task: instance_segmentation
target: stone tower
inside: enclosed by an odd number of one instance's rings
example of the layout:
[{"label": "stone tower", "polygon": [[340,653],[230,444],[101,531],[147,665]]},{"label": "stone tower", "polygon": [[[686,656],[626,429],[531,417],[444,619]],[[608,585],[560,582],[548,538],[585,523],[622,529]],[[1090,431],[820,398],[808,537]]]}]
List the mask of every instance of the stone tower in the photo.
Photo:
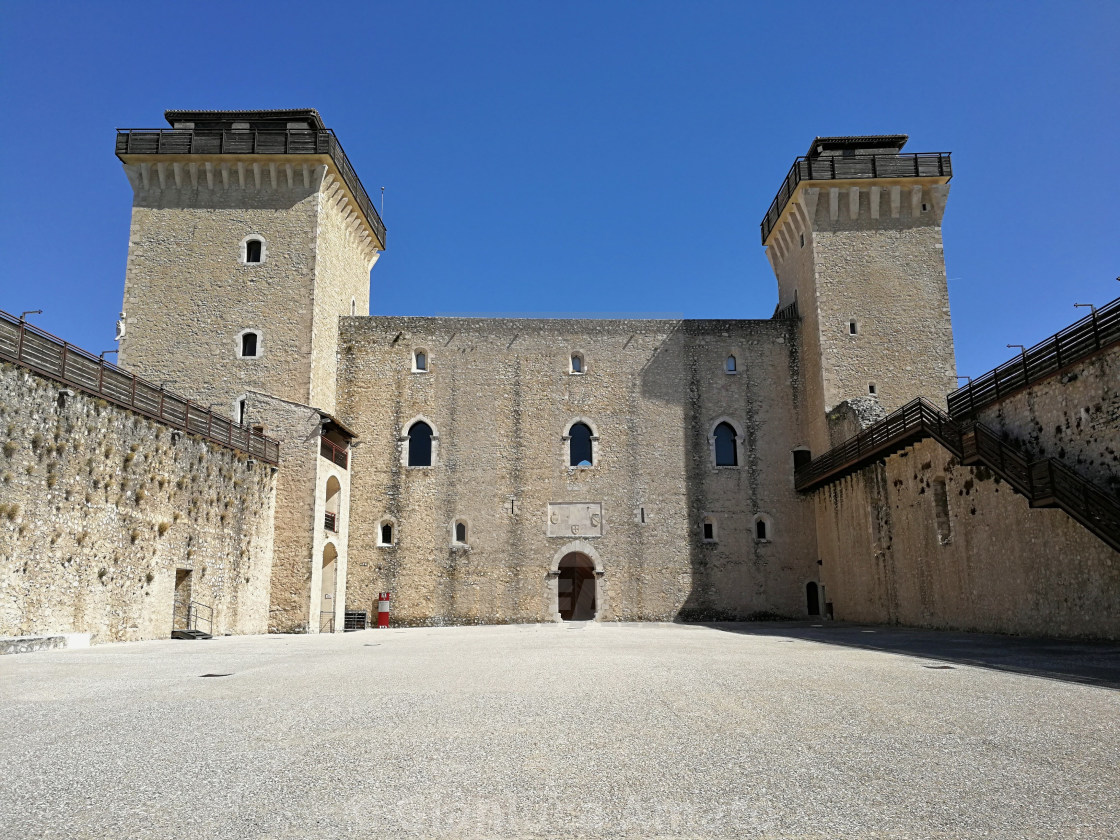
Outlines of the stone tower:
[{"label": "stone tower", "polygon": [[920,395],[943,406],[946,393],[956,388],[954,352],[943,251],[941,225],[952,171],[948,154],[901,154],[907,135],[816,138],[805,157],[797,158],[761,225],[762,241],[778,281],[780,309],[796,305],[802,321],[802,346],[809,443],[815,455],[830,447],[825,416],[836,404],[859,397],[875,397],[888,412]]},{"label": "stone tower", "polygon": [[120,364],[206,404],[229,407],[235,419],[242,420],[239,396],[252,390],[333,412],[339,315],[369,314],[369,273],[385,243],[385,228],[337,140],[314,109],[260,111],[167,111],[168,129],[119,131],[116,150],[134,191],[124,298],[124,334],[120,344]]},{"label": "stone tower", "polygon": [[227,410],[236,422],[261,427],[280,442],[280,474],[277,480],[269,629],[320,631],[342,630],[347,567],[351,432],[335,415],[339,317],[369,314],[370,271],[385,244],[385,228],[339,142],[313,109],[259,111],[166,111],[170,129],[118,130],[116,149],[134,191],[119,360],[123,366],[217,411]]}]

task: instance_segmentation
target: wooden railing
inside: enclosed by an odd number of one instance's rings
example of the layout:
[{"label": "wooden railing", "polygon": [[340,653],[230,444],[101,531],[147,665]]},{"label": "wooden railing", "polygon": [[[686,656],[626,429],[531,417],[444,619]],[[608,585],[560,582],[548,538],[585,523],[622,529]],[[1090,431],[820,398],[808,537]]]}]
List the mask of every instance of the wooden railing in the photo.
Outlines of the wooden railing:
[{"label": "wooden railing", "polygon": [[0,359],[21,365],[41,375],[223,446],[244,452],[274,466],[279,463],[279,443],[189,400],[174,394],[36,327],[0,309]]},{"label": "wooden railing", "polygon": [[772,316],[773,320],[799,320],[799,310],[797,300],[782,308],[777,308]]},{"label": "wooden railing", "polygon": [[948,395],[947,400],[950,415],[957,419],[972,416],[981,409],[1042,379],[1046,378],[1104,348],[1120,342],[1120,298],[1117,298],[1069,327],[1026,350],[1017,359],[1007,362]]},{"label": "wooden railing", "polygon": [[320,452],[321,456],[326,458],[344,469],[348,469],[348,449],[333,442],[325,436],[321,436],[320,440],[321,442]]},{"label": "wooden railing", "polygon": [[796,471],[795,476],[796,490],[808,491],[850,473],[900,446],[927,436],[937,437],[954,455],[961,456],[959,426],[925,399],[919,398],[908,403],[853,437],[835,447]]},{"label": "wooden railing", "polygon": [[797,187],[802,181],[841,180],[880,178],[940,177],[951,178],[952,173],[950,153],[924,153],[920,154],[905,154],[850,156],[798,157],[783,182],[760,225],[762,243],[765,243]]},{"label": "wooden railing", "polygon": [[1120,551],[1120,502],[1055,459],[1045,458],[1033,461],[986,426],[971,421],[959,423],[922,398],[917,398],[795,472],[795,487],[802,492],[808,492],[845,476],[922,438],[933,437],[964,464],[983,464],[1028,499],[1032,507],[1059,507],[1115,550]]},{"label": "wooden railing", "polygon": [[123,160],[124,155],[156,154],[161,155],[289,155],[329,155],[358,203],[367,221],[376,234],[381,248],[385,249],[386,237],[385,226],[333,131],[295,130],[210,130],[147,128],[117,129],[116,155]]}]

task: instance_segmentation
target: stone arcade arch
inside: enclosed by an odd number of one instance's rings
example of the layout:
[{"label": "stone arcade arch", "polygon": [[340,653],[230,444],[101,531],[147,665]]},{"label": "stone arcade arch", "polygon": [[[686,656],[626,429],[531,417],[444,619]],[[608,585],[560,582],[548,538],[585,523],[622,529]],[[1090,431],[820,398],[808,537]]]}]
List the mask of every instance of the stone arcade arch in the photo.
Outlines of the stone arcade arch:
[{"label": "stone arcade arch", "polygon": [[549,573],[549,599],[555,621],[584,620],[597,620],[603,614],[606,603],[606,593],[603,584],[604,567],[593,546],[582,540],[568,542],[554,554]]},{"label": "stone arcade arch", "polygon": [[335,596],[338,552],[335,546],[331,541],[324,546],[322,558],[321,591],[319,619],[319,632],[327,633],[334,632],[334,618],[336,611]]}]

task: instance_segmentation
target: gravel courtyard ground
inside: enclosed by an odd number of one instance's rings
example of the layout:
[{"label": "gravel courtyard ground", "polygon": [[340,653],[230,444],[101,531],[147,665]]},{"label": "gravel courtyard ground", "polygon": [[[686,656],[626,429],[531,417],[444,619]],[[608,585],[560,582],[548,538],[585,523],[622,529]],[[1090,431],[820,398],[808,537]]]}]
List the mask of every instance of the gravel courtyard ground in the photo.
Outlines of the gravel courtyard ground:
[{"label": "gravel courtyard ground", "polygon": [[7,838],[489,838],[1107,838],[1120,837],[1120,645],[1066,646],[883,628],[794,625],[575,624],[385,630],[326,636],[237,637],[195,642],[159,641],[0,657],[0,836]]}]

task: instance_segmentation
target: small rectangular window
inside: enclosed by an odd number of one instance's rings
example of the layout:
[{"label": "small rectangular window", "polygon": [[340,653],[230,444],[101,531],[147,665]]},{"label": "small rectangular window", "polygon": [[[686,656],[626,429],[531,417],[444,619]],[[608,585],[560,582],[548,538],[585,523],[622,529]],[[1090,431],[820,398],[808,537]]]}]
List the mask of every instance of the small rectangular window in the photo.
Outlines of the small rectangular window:
[{"label": "small rectangular window", "polygon": [[709,522],[705,522],[703,526],[703,534],[705,540],[710,540],[714,539],[714,528],[713,524]]},{"label": "small rectangular window", "polygon": [[869,383],[868,387],[868,391],[869,395],[873,396],[877,396],[877,386],[873,383]]},{"label": "small rectangular window", "polygon": [[849,323],[849,335],[858,335],[858,326],[856,320],[851,320]]}]

